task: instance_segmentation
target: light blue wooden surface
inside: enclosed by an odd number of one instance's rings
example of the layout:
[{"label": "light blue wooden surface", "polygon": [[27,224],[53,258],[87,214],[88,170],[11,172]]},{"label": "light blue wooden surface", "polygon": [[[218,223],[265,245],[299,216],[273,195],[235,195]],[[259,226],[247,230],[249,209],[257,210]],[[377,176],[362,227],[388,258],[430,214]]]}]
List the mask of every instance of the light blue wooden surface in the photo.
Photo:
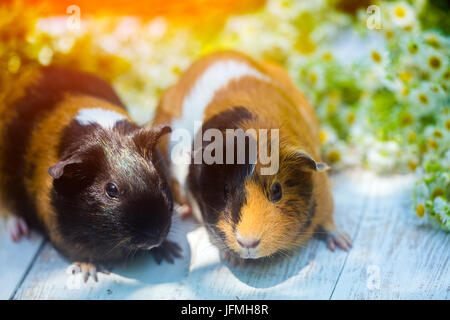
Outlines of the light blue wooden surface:
[{"label": "light blue wooden surface", "polygon": [[210,244],[205,230],[192,220],[177,221],[170,237],[180,243],[183,249],[184,258],[173,265],[165,263],[158,266],[150,256],[114,267],[111,275],[100,275],[98,284],[90,280],[85,285],[79,276],[68,275],[67,270],[69,263],[60,257],[49,243],[43,243],[39,235],[34,235],[32,240],[14,244],[8,241],[4,228],[0,228],[0,298],[27,299],[396,299],[450,299],[450,234],[423,225],[413,212],[409,192],[413,180],[411,176],[377,177],[371,173],[354,171],[332,176],[337,224],[352,236],[354,247],[350,252],[330,252],[321,240],[313,239],[290,257],[274,261],[253,264],[244,269],[234,268],[220,261],[217,249]]}]

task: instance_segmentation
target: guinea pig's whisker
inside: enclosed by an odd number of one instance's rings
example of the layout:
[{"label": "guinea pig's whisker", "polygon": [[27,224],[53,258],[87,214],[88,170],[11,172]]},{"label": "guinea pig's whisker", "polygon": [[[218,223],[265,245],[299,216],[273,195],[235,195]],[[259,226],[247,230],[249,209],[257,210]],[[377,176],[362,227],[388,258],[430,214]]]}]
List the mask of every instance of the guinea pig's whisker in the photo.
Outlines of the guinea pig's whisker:
[{"label": "guinea pig's whisker", "polygon": [[131,237],[127,237],[121,240],[108,251],[104,254],[106,256],[112,252],[114,250],[126,243],[131,241]]},{"label": "guinea pig's whisker", "polygon": [[221,213],[221,212],[211,206],[212,205],[207,204],[207,207],[213,211],[215,212],[213,213],[216,213],[220,215]]},{"label": "guinea pig's whisker", "polygon": [[134,249],[130,250],[127,254],[127,255],[125,259],[125,264],[127,267],[129,262],[130,264],[134,258],[136,253],[137,253],[138,249]]}]

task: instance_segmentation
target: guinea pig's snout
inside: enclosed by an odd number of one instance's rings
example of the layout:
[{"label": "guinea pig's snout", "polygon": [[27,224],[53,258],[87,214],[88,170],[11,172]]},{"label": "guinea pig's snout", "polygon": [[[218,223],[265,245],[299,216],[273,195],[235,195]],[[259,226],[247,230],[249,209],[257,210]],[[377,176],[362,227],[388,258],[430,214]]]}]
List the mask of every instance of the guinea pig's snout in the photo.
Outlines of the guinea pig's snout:
[{"label": "guinea pig's snout", "polygon": [[242,248],[247,249],[256,249],[259,245],[261,241],[261,239],[260,238],[248,237],[244,237],[242,236],[238,233],[236,233],[236,239],[238,243]]},{"label": "guinea pig's snout", "polygon": [[161,223],[161,221],[155,229],[155,225],[147,232],[149,240],[152,240],[158,242],[162,242],[167,236],[169,232],[171,224],[170,220],[166,220],[166,221]]},{"label": "guinea pig's snout", "polygon": [[138,247],[149,250],[162,244],[163,242],[166,238],[169,232],[170,228],[170,223],[166,223],[165,225],[161,225],[157,228],[152,227],[145,230],[139,238],[140,238]]},{"label": "guinea pig's snout", "polygon": [[151,207],[145,207],[140,210],[132,211],[128,216],[133,227],[133,234],[134,242],[140,249],[150,249],[159,246],[166,238],[170,230],[171,224],[171,214],[164,205],[153,202]]}]

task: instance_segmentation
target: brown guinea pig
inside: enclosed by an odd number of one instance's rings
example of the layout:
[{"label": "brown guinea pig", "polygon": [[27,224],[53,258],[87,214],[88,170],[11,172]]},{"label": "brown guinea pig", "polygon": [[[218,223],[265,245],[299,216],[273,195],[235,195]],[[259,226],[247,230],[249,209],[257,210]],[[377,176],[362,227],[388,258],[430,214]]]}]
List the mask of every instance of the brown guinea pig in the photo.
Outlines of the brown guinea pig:
[{"label": "brown guinea pig", "polygon": [[144,129],[135,124],[128,115],[122,103],[110,85],[96,76],[53,66],[41,68],[32,68],[14,78],[10,75],[1,82],[0,110],[0,204],[10,217],[8,224],[13,241],[28,233],[28,225],[40,228],[50,239],[52,243],[64,256],[78,263],[78,271],[89,272],[96,278],[95,270],[92,265],[122,260],[140,250],[148,250],[158,247],[155,253],[160,257],[163,252],[172,261],[171,254],[178,255],[179,248],[166,240],[171,224],[173,201],[167,178],[168,174],[156,145],[161,136],[170,132],[170,126],[163,124],[153,128]]},{"label": "brown guinea pig", "polygon": [[[328,246],[332,250],[337,246],[345,250],[351,246],[350,237],[337,228],[333,220],[333,200],[327,175],[328,166],[321,162],[319,151],[318,125],[313,109],[303,95],[297,90],[284,70],[273,64],[259,64],[243,54],[228,51],[216,53],[202,58],[191,66],[176,84],[164,93],[157,110],[154,124],[170,123],[173,129],[171,141],[165,136],[160,142],[161,151],[171,166],[174,193],[176,201],[191,207],[194,214],[203,220],[213,243],[219,247],[223,256],[235,264],[247,259],[266,257],[291,250],[303,244],[316,232],[326,233]],[[225,148],[229,129],[242,129],[246,133],[244,162],[236,162],[236,144],[233,149],[208,148],[220,140]],[[264,151],[276,164],[270,167],[258,157],[252,161],[249,157],[252,138],[256,143],[258,156]],[[262,139],[258,133],[263,129],[270,133],[270,138]],[[204,138],[208,129],[217,129],[223,135],[211,134]],[[192,150],[189,161],[182,160],[186,150]],[[194,121],[202,121],[201,129],[195,125]],[[206,151],[213,160],[205,161]],[[199,161],[195,160],[199,152],[202,156]]]}]

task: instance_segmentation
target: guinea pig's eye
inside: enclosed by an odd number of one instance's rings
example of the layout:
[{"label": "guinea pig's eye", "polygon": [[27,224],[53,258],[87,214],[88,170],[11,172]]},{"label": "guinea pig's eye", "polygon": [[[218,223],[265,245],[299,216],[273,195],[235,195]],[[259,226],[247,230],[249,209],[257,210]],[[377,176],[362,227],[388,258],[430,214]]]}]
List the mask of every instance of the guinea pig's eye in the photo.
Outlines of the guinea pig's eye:
[{"label": "guinea pig's eye", "polygon": [[107,196],[113,199],[118,199],[119,193],[118,187],[113,183],[108,183],[105,188],[105,193],[106,191]]},{"label": "guinea pig's eye", "polygon": [[277,182],[273,184],[271,188],[270,200],[273,202],[277,202],[281,200],[282,196],[282,188],[280,183],[278,182]]},{"label": "guinea pig's eye", "polygon": [[229,194],[229,185],[227,184],[225,184],[224,189],[224,197],[227,198],[228,198]]}]

